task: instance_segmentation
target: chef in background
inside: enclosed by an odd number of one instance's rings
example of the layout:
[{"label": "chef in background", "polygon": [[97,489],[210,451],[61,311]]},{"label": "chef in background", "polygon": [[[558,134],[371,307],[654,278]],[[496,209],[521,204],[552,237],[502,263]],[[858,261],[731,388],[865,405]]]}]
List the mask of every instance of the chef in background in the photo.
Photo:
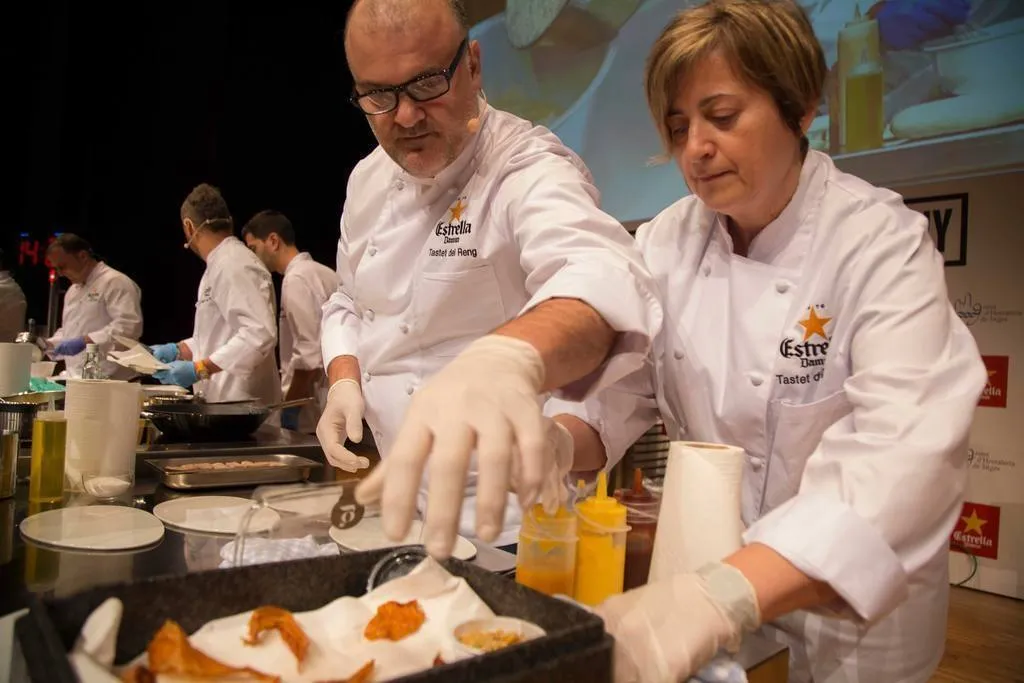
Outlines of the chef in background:
[{"label": "chef in background", "polygon": [[[616,641],[616,683],[686,680],[721,648],[736,649],[746,633],[761,627],[790,648],[790,680],[796,683],[927,683],[941,659],[946,632],[949,536],[960,514],[967,473],[966,438],[987,375],[974,340],[949,303],[942,258],[928,234],[927,221],[896,194],[839,171],[827,155],[807,148],[806,132],[824,87],[826,61],[805,14],[792,0],[716,0],[679,13],[658,38],[647,61],[645,83],[649,107],[666,151],[676,161],[691,192],[637,230],[637,241],[658,286],[666,319],[647,370],[590,401],[612,461],[661,414],[670,439],[733,444],[746,450],[742,495],[744,547],[724,559],[609,599],[598,610]],[[585,463],[580,453],[580,470],[602,465],[603,453]]]},{"label": "chef in background", "polygon": [[87,343],[95,343],[103,359],[102,368],[106,376],[113,379],[125,379],[134,375],[133,371],[106,360],[107,352],[115,347],[114,334],[133,340],[139,339],[143,330],[140,289],[131,278],[97,259],[89,243],[84,239],[72,233],[62,233],[47,248],[47,257],[58,275],[69,280],[71,284],[64,296],[61,326],[47,341],[49,357],[65,360],[67,376],[74,378],[81,377]]},{"label": "chef in background", "polygon": [[264,210],[252,217],[242,229],[242,239],[269,270],[282,275],[281,298],[278,323],[282,390],[286,401],[315,396],[317,403],[283,409],[281,413],[281,426],[305,433],[314,432],[326,399],[326,378],[320,346],[322,308],[339,284],[334,270],[315,261],[308,252],[300,252],[296,246],[295,230],[290,220],[278,211]]},{"label": "chef in background", "polygon": [[598,193],[582,161],[547,130],[489,106],[482,96],[480,45],[470,38],[463,3],[457,0],[358,0],[351,8],[345,31],[345,51],[356,87],[350,101],[363,112],[380,145],[357,165],[349,179],[338,244],[339,287],[325,308],[322,349],[332,385],[317,433],[328,457],[337,466],[354,470],[368,465],[343,447],[345,438],[360,439],[363,408],[383,461],[356,492],[362,503],[381,501],[384,529],[391,538],[403,538],[418,507],[425,510],[424,544],[434,556],[447,557],[457,532],[499,546],[516,542],[519,511],[508,491],[517,491],[522,507],[537,501],[557,505],[563,478],[571,464],[571,429],[543,419],[545,393],[567,386],[570,399],[639,367],[661,318],[648,277],[628,232],[598,207]]},{"label": "chef in background", "polygon": [[25,330],[27,303],[24,293],[9,271],[4,251],[0,248],[0,342],[5,343],[13,342],[19,333]]},{"label": "chef in background", "polygon": [[274,351],[276,343],[275,294],[270,274],[261,261],[232,233],[234,223],[226,202],[217,188],[205,183],[195,187],[181,205],[180,215],[187,248],[206,262],[206,269],[200,281],[192,337],[179,342],[156,345],[152,350],[157,359],[168,364],[169,368],[154,375],[161,383],[193,388],[209,402],[218,402],[254,399],[269,404],[278,402],[282,394]]}]

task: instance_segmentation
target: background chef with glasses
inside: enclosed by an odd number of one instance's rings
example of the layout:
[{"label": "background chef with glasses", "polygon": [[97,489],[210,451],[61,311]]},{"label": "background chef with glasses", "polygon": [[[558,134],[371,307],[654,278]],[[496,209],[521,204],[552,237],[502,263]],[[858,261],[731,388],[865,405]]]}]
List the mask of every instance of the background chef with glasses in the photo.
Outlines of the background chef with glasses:
[{"label": "background chef with glasses", "polygon": [[468,38],[468,20],[458,0],[357,0],[349,14],[345,35],[346,57],[356,85],[351,101],[364,112],[380,146],[358,164],[349,178],[337,256],[339,288],[323,309],[322,348],[331,386],[317,433],[332,464],[352,472],[369,464],[344,448],[345,438],[360,441],[364,414],[384,460],[356,492],[363,503],[382,501],[385,530],[393,537],[403,537],[417,508],[426,510],[424,542],[434,556],[448,556],[456,531],[501,547],[515,541],[521,511],[508,491],[516,491],[520,504],[557,504],[571,461],[572,432],[583,424],[570,414],[561,427],[542,415],[558,413],[547,393],[569,385],[568,397],[579,397],[639,366],[661,319],[650,280],[628,233],[598,207],[598,194],[583,163],[549,131],[487,105],[482,96],[480,45]]}]

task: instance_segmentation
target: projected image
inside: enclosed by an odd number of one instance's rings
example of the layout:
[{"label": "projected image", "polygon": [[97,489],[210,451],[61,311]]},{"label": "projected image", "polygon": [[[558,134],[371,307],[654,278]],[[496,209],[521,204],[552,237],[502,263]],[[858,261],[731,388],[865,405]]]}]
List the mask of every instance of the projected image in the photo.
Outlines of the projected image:
[{"label": "projected image", "polygon": [[[808,133],[813,147],[833,155],[840,167],[879,185],[900,186],[1024,164],[1024,0],[799,0],[810,16],[833,73],[834,83]],[[480,41],[483,53],[484,89],[491,104],[550,128],[585,159],[601,191],[604,208],[623,221],[645,220],[687,192],[675,166],[651,162],[662,150],[648,113],[642,85],[643,66],[651,44],[676,12],[697,2],[686,0],[469,0],[467,4],[474,23],[470,36]]]}]

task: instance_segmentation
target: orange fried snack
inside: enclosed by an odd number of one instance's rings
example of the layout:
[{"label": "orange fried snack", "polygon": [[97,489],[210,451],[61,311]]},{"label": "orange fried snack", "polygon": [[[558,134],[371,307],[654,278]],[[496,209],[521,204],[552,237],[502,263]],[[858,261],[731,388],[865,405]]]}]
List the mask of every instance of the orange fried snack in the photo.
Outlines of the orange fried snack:
[{"label": "orange fried snack", "polygon": [[339,679],[327,681],[321,681],[317,683],[370,683],[374,671],[375,661],[371,660],[350,677],[345,679]]},{"label": "orange fried snack", "polygon": [[293,616],[288,610],[274,606],[264,606],[253,611],[248,626],[249,632],[247,638],[243,638],[243,642],[247,645],[254,645],[260,642],[260,638],[266,630],[277,629],[286,645],[296,658],[300,670],[306,656],[310,641]]},{"label": "orange fried snack", "polygon": [[151,641],[147,649],[149,670],[155,674],[165,674],[187,676],[198,678],[234,678],[272,683],[280,683],[280,678],[246,667],[242,668],[229,666],[218,661],[191,646],[186,634],[176,622],[167,620]]},{"label": "orange fried snack", "polygon": [[417,600],[406,603],[400,603],[393,601],[382,604],[365,628],[364,633],[365,638],[369,640],[385,640],[397,641],[415,633],[420,629],[426,618],[424,613]]}]

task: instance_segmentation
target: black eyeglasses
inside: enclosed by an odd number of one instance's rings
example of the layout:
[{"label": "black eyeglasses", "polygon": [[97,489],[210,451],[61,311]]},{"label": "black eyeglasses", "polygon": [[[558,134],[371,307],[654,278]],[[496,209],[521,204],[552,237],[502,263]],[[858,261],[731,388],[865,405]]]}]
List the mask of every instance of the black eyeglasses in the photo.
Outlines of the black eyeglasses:
[{"label": "black eyeglasses", "polygon": [[400,85],[374,89],[364,93],[354,92],[349,99],[352,104],[368,115],[378,115],[390,112],[397,108],[400,94],[404,92],[412,101],[425,102],[441,97],[450,90],[451,80],[466,50],[469,38],[467,37],[462,40],[452,61],[448,68],[438,72],[423,74]]}]

